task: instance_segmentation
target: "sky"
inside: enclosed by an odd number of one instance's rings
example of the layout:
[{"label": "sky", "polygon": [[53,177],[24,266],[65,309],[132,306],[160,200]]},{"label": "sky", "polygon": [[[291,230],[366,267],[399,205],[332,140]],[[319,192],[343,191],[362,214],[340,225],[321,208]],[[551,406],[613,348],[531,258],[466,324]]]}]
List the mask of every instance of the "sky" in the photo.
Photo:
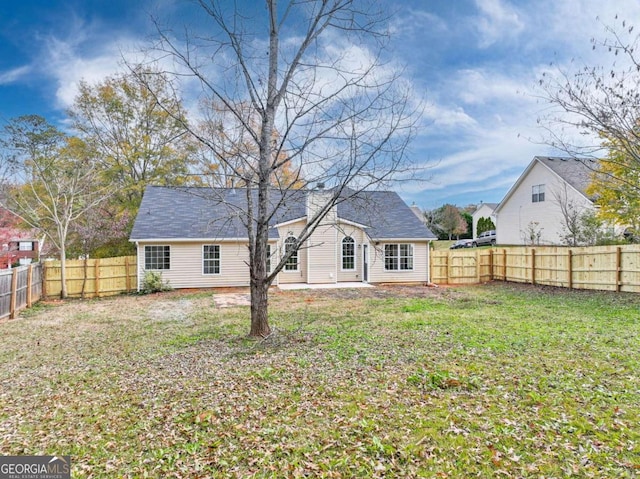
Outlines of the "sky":
[{"label": "sky", "polygon": [[[597,65],[610,61],[605,52],[591,50],[591,38],[605,39],[605,27],[621,22],[617,15],[631,23],[640,24],[640,2],[633,0],[407,0],[399,2],[389,0],[382,3],[394,11],[390,17],[391,37],[388,54],[404,68],[403,76],[417,96],[424,101],[424,114],[409,151],[412,162],[424,166],[425,181],[399,185],[398,192],[407,203],[429,210],[449,202],[461,206],[481,203],[499,203],[535,155],[560,155],[545,142],[545,133],[536,121],[545,113],[546,105],[537,99],[536,85],[543,72],[556,68],[571,72],[583,65]],[[79,80],[95,82],[122,70],[122,58],[136,51],[155,34],[151,14],[160,18],[181,15],[177,20],[186,23],[197,20],[184,6],[185,0],[0,0],[0,125],[20,115],[37,114],[58,125],[64,125],[65,110],[73,102]],[[265,8],[261,0],[241,0],[261,9]]]}]

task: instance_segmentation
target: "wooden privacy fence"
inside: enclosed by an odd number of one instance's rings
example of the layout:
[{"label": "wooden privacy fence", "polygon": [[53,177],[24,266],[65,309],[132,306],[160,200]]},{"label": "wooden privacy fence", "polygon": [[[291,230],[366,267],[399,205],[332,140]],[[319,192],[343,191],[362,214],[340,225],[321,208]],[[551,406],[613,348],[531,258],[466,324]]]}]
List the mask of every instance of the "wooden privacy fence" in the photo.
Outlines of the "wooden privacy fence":
[{"label": "wooden privacy fence", "polygon": [[[82,260],[66,260],[66,275],[67,293],[69,297],[97,297],[114,295],[137,290],[137,263],[136,256]],[[43,296],[48,297],[60,296],[61,288],[61,266],[59,261],[45,261],[43,274],[44,280],[43,284],[44,288]]]},{"label": "wooden privacy fence", "polygon": [[0,271],[0,319],[8,317],[13,320],[18,311],[27,307],[31,307],[32,303],[38,301],[42,295],[42,263],[38,263]]},{"label": "wooden privacy fence", "polygon": [[496,280],[501,280],[582,289],[640,292],[640,245],[624,245],[622,246],[576,247],[516,247],[435,251],[431,252],[431,281],[437,284],[468,284]]}]

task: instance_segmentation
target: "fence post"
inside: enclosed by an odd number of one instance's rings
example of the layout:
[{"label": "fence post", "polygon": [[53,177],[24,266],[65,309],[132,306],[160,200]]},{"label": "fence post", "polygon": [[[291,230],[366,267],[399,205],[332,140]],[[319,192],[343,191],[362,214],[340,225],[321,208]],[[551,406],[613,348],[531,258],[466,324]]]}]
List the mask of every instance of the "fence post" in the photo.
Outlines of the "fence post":
[{"label": "fence post", "polygon": [[443,284],[449,284],[449,266],[450,252],[447,252],[447,254],[445,257],[445,283]]},{"label": "fence post", "polygon": [[506,283],[507,279],[507,250],[505,249],[503,249],[503,279]]},{"label": "fence post", "polygon": [[47,276],[46,278],[47,269],[46,262],[42,262],[42,270],[41,272],[42,276],[41,280],[42,284],[42,298],[46,298],[47,296]]},{"label": "fence post", "polygon": [[475,261],[476,267],[476,282],[479,283],[481,282],[481,265],[480,258],[481,260],[480,250],[476,249]]},{"label": "fence post", "polygon": [[536,284],[535,278],[536,274],[534,273],[536,273],[535,248],[532,248],[531,253],[531,284],[534,285]]},{"label": "fence post", "polygon": [[98,258],[96,259],[95,260],[95,295],[96,297],[100,297],[100,259]]},{"label": "fence post", "polygon": [[493,262],[494,264],[493,257],[493,249],[489,250],[489,281],[493,281],[494,277],[493,270]]},{"label": "fence post", "polygon": [[567,260],[568,264],[568,288],[571,289],[573,288],[573,269],[572,260],[573,256],[572,251],[570,248],[568,251],[568,256]]},{"label": "fence post", "polygon": [[14,319],[16,314],[17,291],[17,287],[18,271],[15,267],[12,272],[11,292],[10,299],[10,314],[9,319]]},{"label": "fence post", "polygon": [[616,293],[621,291],[622,281],[622,261],[621,263],[622,250],[619,246],[616,249],[616,272],[615,276],[616,282],[615,289]]},{"label": "fence post", "polygon": [[33,269],[32,264],[28,264],[27,279],[27,287],[26,304],[27,308],[31,308],[32,306],[32,283]]},{"label": "fence post", "polygon": [[[129,256],[125,256],[125,283],[126,291],[128,294],[131,290],[131,279],[129,274],[130,264],[129,260]],[[432,258],[431,257],[430,252],[428,249],[429,269],[429,278],[431,278],[431,262]]]}]

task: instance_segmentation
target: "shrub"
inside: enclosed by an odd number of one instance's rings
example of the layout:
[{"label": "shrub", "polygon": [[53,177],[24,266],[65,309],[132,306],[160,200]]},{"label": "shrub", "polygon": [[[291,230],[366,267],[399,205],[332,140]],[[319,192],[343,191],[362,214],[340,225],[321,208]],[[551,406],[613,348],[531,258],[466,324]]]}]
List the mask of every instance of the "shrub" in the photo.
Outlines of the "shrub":
[{"label": "shrub", "polygon": [[156,292],[168,291],[172,289],[168,281],[163,280],[161,273],[156,271],[146,271],[144,277],[141,289],[141,294],[148,294]]}]

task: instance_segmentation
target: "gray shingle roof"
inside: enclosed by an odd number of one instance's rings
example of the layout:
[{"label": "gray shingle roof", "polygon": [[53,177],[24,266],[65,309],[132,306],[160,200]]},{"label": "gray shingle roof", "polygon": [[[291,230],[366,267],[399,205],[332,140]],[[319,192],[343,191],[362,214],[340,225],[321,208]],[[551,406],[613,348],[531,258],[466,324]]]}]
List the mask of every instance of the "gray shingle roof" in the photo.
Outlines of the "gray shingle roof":
[{"label": "gray shingle roof", "polygon": [[[150,186],[146,190],[130,237],[131,241],[157,239],[170,240],[247,238],[245,223],[246,219],[247,201],[246,190],[219,188],[174,188]],[[367,226],[366,231],[372,239],[435,239],[435,235],[429,231],[395,192],[385,191],[366,191],[354,195],[346,194],[337,205],[337,217]],[[272,225],[304,217],[308,191],[297,190],[284,193],[273,189],[270,193],[271,212],[280,203],[270,223]],[[277,229],[271,228],[269,238],[278,238]],[[257,192],[252,190],[252,203],[257,205]]]},{"label": "gray shingle roof", "polygon": [[593,172],[598,168],[598,162],[592,159],[584,158],[548,157],[536,156],[535,158],[543,164],[547,166],[570,185],[587,197],[586,190],[591,181]]}]

